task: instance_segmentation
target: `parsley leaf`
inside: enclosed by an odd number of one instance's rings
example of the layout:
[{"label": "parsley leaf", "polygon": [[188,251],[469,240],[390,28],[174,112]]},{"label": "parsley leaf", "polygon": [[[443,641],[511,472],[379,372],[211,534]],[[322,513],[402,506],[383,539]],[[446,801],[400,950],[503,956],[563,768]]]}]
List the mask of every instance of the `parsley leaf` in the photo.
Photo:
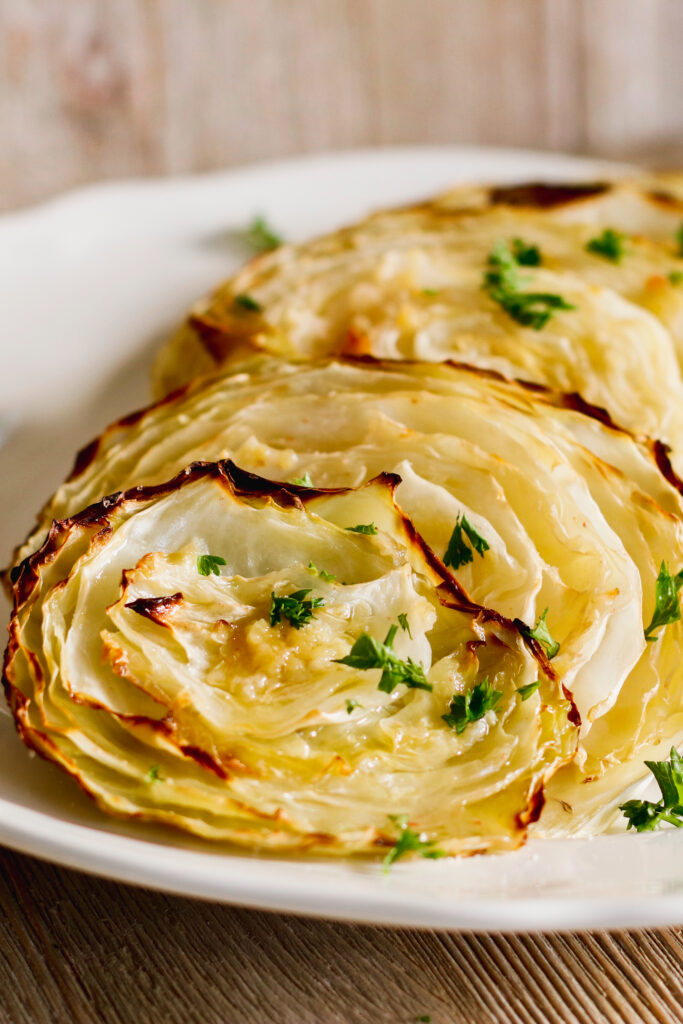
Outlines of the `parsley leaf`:
[{"label": "parsley leaf", "polygon": [[620,263],[624,255],[624,235],[617,231],[611,228],[606,228],[601,235],[590,239],[586,245],[586,250],[596,255],[615,263]]},{"label": "parsley leaf", "polygon": [[535,682],[517,688],[517,691],[520,695],[522,702],[526,701],[531,696],[540,688],[540,680],[536,680]]},{"label": "parsley leaf", "polygon": [[431,1024],[432,1020],[431,1016],[427,1014],[423,1014],[416,1018],[416,1024]]},{"label": "parsley leaf", "polygon": [[677,255],[683,257],[683,221],[679,227],[676,233],[677,251]]},{"label": "parsley leaf", "polygon": [[308,570],[318,576],[323,580],[327,582],[332,582],[336,580],[336,575],[330,573],[323,569],[318,569],[316,565],[311,561],[308,565]]},{"label": "parsley leaf", "polygon": [[207,555],[200,555],[197,559],[197,571],[203,576],[208,576],[212,574],[220,576],[220,567],[227,564],[225,559],[219,556]]},{"label": "parsley leaf", "polygon": [[361,706],[357,700],[353,699],[346,699],[346,710],[347,714],[351,714],[354,709]]},{"label": "parsley leaf", "polygon": [[367,633],[363,633],[354,643],[348,655],[334,662],[364,670],[379,668],[383,670],[378,687],[381,692],[391,693],[401,682],[410,688],[432,691],[433,687],[427,680],[423,668],[411,659],[401,660],[392,649],[398,626],[392,624],[384,641],[380,643]]},{"label": "parsley leaf", "polygon": [[515,292],[519,289],[520,280],[518,272],[518,266],[513,254],[504,242],[498,242],[489,254],[487,261],[487,269],[484,280],[484,286],[486,290],[500,289],[504,292]]},{"label": "parsley leaf", "polygon": [[541,263],[541,253],[538,246],[525,243],[522,239],[516,238],[512,244],[512,254],[515,260],[519,265],[532,266],[539,266]]},{"label": "parsley leaf", "polygon": [[570,310],[576,308],[557,294],[536,292],[520,292],[521,281],[518,274],[518,265],[513,254],[504,243],[499,243],[489,255],[483,286],[491,299],[499,304],[510,317],[523,325],[539,330],[546,324],[556,310]]},{"label": "parsley leaf", "polygon": [[423,288],[422,293],[426,296],[433,297],[439,295],[439,290],[434,288]]},{"label": "parsley leaf", "polygon": [[279,623],[283,615],[295,629],[299,629],[314,617],[313,610],[325,604],[322,598],[318,597],[307,599],[307,595],[311,593],[311,589],[302,589],[289,595],[277,596],[272,592],[271,596],[272,600],[270,612],[270,625],[273,626]]},{"label": "parsley leaf", "polygon": [[407,815],[389,815],[391,820],[399,830],[399,838],[383,860],[385,874],[394,862],[409,852],[419,852],[422,857],[436,859],[447,856],[446,852],[435,847],[436,841],[427,839],[424,833],[416,833],[407,826]]},{"label": "parsley leaf", "polygon": [[399,625],[403,631],[408,633],[411,640],[412,636],[408,620],[407,613],[399,613],[397,617]]},{"label": "parsley leaf", "polygon": [[146,775],[146,779],[149,783],[160,781],[165,781],[160,773],[160,769],[159,765],[153,765],[149,770]]},{"label": "parsley leaf", "polygon": [[547,613],[549,609],[546,607],[537,622],[533,630],[525,627],[527,635],[537,640],[544,649],[549,660],[551,660],[556,656],[560,649],[560,643],[554,640],[550,632],[546,622]]},{"label": "parsley leaf", "polygon": [[283,244],[283,240],[267,223],[263,216],[255,216],[245,236],[247,242],[255,252],[264,252],[277,248]]},{"label": "parsley leaf", "polygon": [[489,543],[471,525],[464,514],[459,513],[444,557],[444,564],[456,569],[473,561],[472,550],[467,546],[463,537],[463,532],[473,548],[481,557],[489,548]]},{"label": "parsley leaf", "polygon": [[238,294],[234,296],[234,305],[250,312],[261,312],[263,308],[261,304],[251,296],[247,294]]},{"label": "parsley leaf", "polygon": [[482,682],[478,683],[467,693],[454,695],[449,706],[449,712],[441,716],[447,725],[455,729],[457,734],[461,734],[470,722],[481,720],[489,710],[494,710],[503,695],[502,691],[494,690],[487,676]]},{"label": "parsley leaf", "polygon": [[302,476],[292,479],[291,483],[298,486],[309,488],[313,488],[313,482],[307,470]]},{"label": "parsley leaf", "polygon": [[679,591],[683,585],[683,569],[675,577],[670,574],[663,560],[656,580],[655,589],[655,609],[650,623],[644,630],[645,639],[649,642],[654,642],[659,638],[650,634],[656,629],[680,620],[681,614]]},{"label": "parsley leaf", "polygon": [[535,330],[541,330],[551,318],[555,310],[574,310],[575,306],[567,302],[560,295],[549,293],[519,293],[497,297],[490,293],[501,305],[510,317],[524,326],[528,326]]},{"label": "parsley leaf", "polygon": [[661,793],[661,800],[657,802],[642,800],[630,800],[619,807],[628,821],[627,830],[633,828],[639,832],[654,830],[666,821],[678,828],[683,826],[683,758],[672,746],[669,760],[656,762],[647,760],[645,763],[655,777]]},{"label": "parsley leaf", "polygon": [[676,270],[670,272],[668,276],[668,280],[672,285],[677,287],[683,284],[683,271]]},{"label": "parsley leaf", "polygon": [[369,524],[360,524],[346,528],[347,531],[368,535],[376,535],[378,532],[377,528],[373,522]]}]

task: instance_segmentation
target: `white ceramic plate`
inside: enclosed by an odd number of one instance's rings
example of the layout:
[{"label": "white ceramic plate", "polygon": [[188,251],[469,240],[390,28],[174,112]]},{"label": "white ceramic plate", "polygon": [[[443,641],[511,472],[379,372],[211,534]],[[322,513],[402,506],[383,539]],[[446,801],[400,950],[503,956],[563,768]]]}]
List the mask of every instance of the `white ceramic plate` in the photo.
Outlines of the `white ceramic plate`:
[{"label": "white ceramic plate", "polygon": [[[584,178],[619,169],[591,161],[553,155],[483,149],[415,148],[344,153],[272,164],[191,179],[108,184],[85,189],[32,210],[0,218],[0,489],[0,557],[4,565],[14,543],[24,535],[38,506],[69,469],[74,451],[112,419],[147,401],[149,364],[155,347],[192,300],[236,267],[245,254],[230,236],[260,211],[290,240],[333,228],[378,206],[419,198],[458,181]],[[23,749],[6,712],[0,716],[0,843],[84,870],[151,887],[245,905],[379,923],[463,929],[533,930],[683,924],[683,834],[619,835],[579,841],[531,843],[519,853],[454,861],[398,863],[386,877],[377,865],[330,861],[307,862],[246,855],[191,840],[170,830],[130,825],[102,816],[70,779]]]}]

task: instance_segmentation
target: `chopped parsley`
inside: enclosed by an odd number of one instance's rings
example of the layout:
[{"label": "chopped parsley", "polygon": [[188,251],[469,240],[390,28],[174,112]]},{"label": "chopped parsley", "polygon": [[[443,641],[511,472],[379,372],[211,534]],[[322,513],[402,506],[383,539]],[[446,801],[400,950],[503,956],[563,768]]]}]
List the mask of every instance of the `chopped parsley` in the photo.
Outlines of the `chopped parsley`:
[{"label": "chopped parsley", "polygon": [[655,609],[650,623],[644,630],[645,639],[649,642],[655,642],[659,637],[651,635],[654,630],[680,620],[681,614],[679,591],[683,585],[683,569],[675,577],[670,574],[663,560],[655,583]]},{"label": "chopped parsley", "polygon": [[353,668],[368,670],[377,668],[382,669],[382,675],[378,684],[378,689],[383,692],[390,693],[401,683],[410,688],[432,691],[433,687],[427,680],[423,668],[411,659],[401,660],[392,649],[394,640],[399,627],[392,624],[384,641],[380,643],[367,633],[363,633],[354,643],[348,655],[335,661]]},{"label": "chopped parsley", "polygon": [[197,569],[200,575],[207,577],[212,574],[220,576],[220,567],[227,564],[225,559],[219,556],[206,554],[200,555],[197,559]]},{"label": "chopped parsley", "polygon": [[291,483],[295,485],[307,488],[313,488],[313,482],[308,471],[305,471],[303,475],[299,477],[292,479]]},{"label": "chopped parsley", "polygon": [[283,240],[267,223],[263,216],[256,216],[253,220],[245,236],[247,242],[255,252],[264,252],[277,248],[283,244]]},{"label": "chopped parsley", "polygon": [[517,688],[517,691],[520,695],[522,702],[526,701],[531,696],[540,688],[540,680],[536,680],[535,682]]},{"label": "chopped parsley", "polygon": [[542,329],[557,310],[570,310],[576,308],[559,295],[551,293],[535,292],[524,292],[519,289],[522,283],[518,271],[518,264],[513,254],[505,244],[500,242],[489,255],[483,283],[483,287],[491,299],[499,304],[510,317],[524,326],[528,326],[536,330]]},{"label": "chopped parsley", "polygon": [[377,528],[373,522],[369,524],[360,524],[353,526],[347,527],[346,530],[351,532],[368,535],[376,535],[378,532]]},{"label": "chopped parsley", "polygon": [[439,290],[434,288],[425,288],[421,290],[425,296],[435,297],[439,294]]},{"label": "chopped parsley", "polygon": [[245,293],[235,295],[234,300],[233,299],[234,305],[250,312],[261,312],[263,308],[261,304],[251,296]]},{"label": "chopped parsley", "polygon": [[164,780],[160,773],[160,769],[159,765],[153,765],[149,770],[146,775],[146,780],[151,783]]},{"label": "chopped parsley", "polygon": [[680,286],[683,282],[683,271],[676,270],[669,273],[668,278],[669,282],[674,286]]},{"label": "chopped parsley", "polygon": [[399,613],[397,617],[399,625],[403,631],[408,633],[408,635],[412,640],[412,636],[408,620],[407,613]]},{"label": "chopped parsley", "polygon": [[533,630],[526,628],[527,635],[535,639],[543,648],[549,660],[551,660],[556,656],[560,649],[560,643],[554,640],[550,632],[546,622],[547,613],[549,609],[546,607],[537,622]]},{"label": "chopped parsley", "polygon": [[417,833],[408,827],[406,815],[389,815],[391,820],[399,830],[399,838],[383,860],[385,874],[394,862],[409,852],[418,852],[423,857],[430,859],[437,859],[448,855],[444,851],[434,847],[437,841],[427,839],[425,833]]},{"label": "chopped parsley", "polygon": [[646,765],[655,777],[661,793],[661,800],[655,802],[644,800],[630,800],[619,807],[628,821],[627,830],[633,828],[639,832],[651,831],[666,823],[679,827],[683,826],[683,758],[672,746],[669,759],[664,761],[644,761]]},{"label": "chopped parsley", "polygon": [[478,683],[466,693],[454,695],[449,705],[449,710],[447,714],[442,715],[442,719],[459,734],[463,732],[469,723],[477,721],[484,717],[487,712],[495,709],[503,695],[502,691],[494,690],[487,676],[482,682]]},{"label": "chopped parsley", "polygon": [[431,1024],[432,1020],[431,1016],[427,1014],[423,1014],[416,1018],[416,1024]]},{"label": "chopped parsley", "polygon": [[278,625],[283,615],[295,629],[299,629],[311,621],[314,616],[314,609],[324,605],[323,598],[317,597],[308,599],[307,595],[311,593],[311,589],[303,589],[288,595],[276,596],[273,591],[271,595],[272,600],[270,611],[270,626]]},{"label": "chopped parsley", "polygon": [[595,237],[589,240],[586,245],[586,250],[596,255],[615,263],[620,263],[624,255],[624,235],[617,231],[611,228],[605,228],[601,235]]},{"label": "chopped parsley", "polygon": [[347,699],[345,704],[347,714],[351,714],[354,710],[356,708],[361,706],[357,700],[353,699]]},{"label": "chopped parsley", "polygon": [[318,569],[316,565],[311,561],[310,561],[307,568],[311,572],[318,576],[323,580],[327,582],[332,582],[336,580],[336,575],[330,573],[323,569]]},{"label": "chopped parsley", "polygon": [[512,244],[512,254],[517,264],[527,266],[539,266],[541,263],[541,253],[538,246],[526,243],[522,239],[516,238]]},{"label": "chopped parsley", "polygon": [[473,561],[473,555],[472,551],[465,542],[465,536],[469,541],[472,549],[482,556],[489,548],[488,542],[471,525],[464,514],[459,513],[444,557],[444,564],[456,569]]},{"label": "chopped parsley", "polygon": [[676,233],[677,251],[677,255],[683,257],[683,221],[679,227]]}]

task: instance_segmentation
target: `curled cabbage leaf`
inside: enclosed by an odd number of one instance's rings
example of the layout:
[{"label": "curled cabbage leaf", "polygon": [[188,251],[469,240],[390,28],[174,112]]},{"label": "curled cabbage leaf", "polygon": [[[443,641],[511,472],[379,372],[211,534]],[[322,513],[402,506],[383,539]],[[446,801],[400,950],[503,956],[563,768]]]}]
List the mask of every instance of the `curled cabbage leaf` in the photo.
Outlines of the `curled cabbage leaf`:
[{"label": "curled cabbage leaf", "polygon": [[[224,462],[190,466],[170,483],[120,495],[52,526],[44,546],[26,562],[19,580],[4,675],[20,734],[28,744],[67,770],[109,812],[171,823],[200,836],[278,850],[372,854],[397,843],[392,816],[403,815],[430,848],[452,854],[511,849],[520,843],[542,807],[544,783],[574,754],[577,737],[574,709],[539,645],[506,617],[472,603],[393,501],[398,478],[383,475],[357,490],[291,492]],[[454,703],[466,704],[478,686],[496,695],[460,728],[444,718]],[[351,657],[360,640],[377,657]]]},{"label": "curled cabbage leaf", "polygon": [[[160,396],[201,374],[235,363],[255,350],[297,360],[337,355],[436,361],[454,359],[567,391],[579,391],[585,399],[608,409],[615,420],[631,430],[660,438],[683,453],[683,265],[674,234],[682,213],[680,204],[625,185],[608,187],[537,186],[533,189],[461,190],[420,206],[376,214],[341,232],[299,245],[279,248],[256,259],[199,304],[158,356],[154,389]],[[516,266],[519,291],[560,298],[569,308],[556,308],[540,331],[517,321],[483,284],[490,257],[502,243],[513,253],[519,240],[538,253],[538,264]],[[620,256],[610,259],[591,250],[590,243],[607,225],[625,235]]]},{"label": "curled cabbage leaf", "polygon": [[[193,460],[230,457],[245,469],[285,482],[310,480],[315,487],[357,487],[385,471],[399,474],[396,500],[436,555],[445,559],[454,530],[463,516],[488,546],[482,554],[470,548],[471,557],[452,570],[474,603],[493,608],[532,631],[547,608],[546,624],[559,650],[551,663],[572,695],[582,719],[580,743],[574,763],[554,776],[540,827],[556,828],[554,812],[560,811],[562,834],[599,828],[614,811],[623,789],[645,774],[639,754],[647,744],[669,743],[682,729],[683,670],[680,664],[681,623],[668,625],[655,643],[646,644],[643,631],[653,615],[656,579],[663,560],[676,572],[683,566],[680,486],[660,445],[639,441],[577,398],[498,379],[494,374],[446,364],[351,363],[289,364],[264,358],[236,373],[198,383],[179,396],[115,425],[80,455],[74,474],[45,509],[43,522],[68,516],[110,490],[162,483]],[[29,553],[44,536],[45,524],[22,551]],[[287,484],[302,498],[307,487]]]}]

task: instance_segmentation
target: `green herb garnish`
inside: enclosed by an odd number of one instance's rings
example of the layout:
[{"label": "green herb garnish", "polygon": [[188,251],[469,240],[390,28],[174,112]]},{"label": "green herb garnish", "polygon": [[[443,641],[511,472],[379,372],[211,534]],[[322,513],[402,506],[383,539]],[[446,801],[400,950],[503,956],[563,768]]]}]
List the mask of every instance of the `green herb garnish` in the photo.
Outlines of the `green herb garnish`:
[{"label": "green herb garnish", "polygon": [[399,830],[399,837],[397,841],[383,860],[384,871],[387,872],[393,863],[408,852],[418,852],[423,857],[430,859],[437,859],[448,855],[444,851],[434,847],[437,841],[427,839],[424,833],[416,833],[407,826],[407,815],[389,815],[390,819]]},{"label": "green herb garnish", "polygon": [[654,630],[680,620],[681,614],[679,591],[683,585],[683,569],[675,577],[670,574],[663,560],[655,583],[655,609],[650,623],[644,630],[645,639],[649,642],[655,642],[659,637],[650,635]]},{"label": "green herb garnish", "polygon": [[501,306],[510,317],[525,326],[540,330],[557,310],[570,310],[576,308],[557,294],[536,292],[524,292],[520,290],[522,282],[519,276],[517,262],[512,252],[504,243],[499,243],[489,255],[483,285],[490,298]]},{"label": "green herb garnish", "polygon": [[560,649],[560,643],[554,640],[550,633],[546,620],[547,614],[549,609],[546,607],[537,622],[533,630],[526,627],[527,635],[533,638],[539,642],[543,648],[549,660],[551,660],[556,656]]},{"label": "green herb garnish", "polygon": [[679,227],[676,233],[677,251],[677,255],[683,257],[683,221]]},{"label": "green herb garnish", "polygon": [[601,235],[590,239],[586,245],[586,250],[605,259],[618,264],[624,256],[624,235],[617,231],[611,228],[606,228]]},{"label": "green herb garnish", "polygon": [[164,781],[164,780],[160,773],[160,769],[159,765],[153,765],[149,770],[146,775],[146,780],[149,782],[153,782]]},{"label": "green herb garnish", "polygon": [[212,574],[220,576],[220,567],[227,564],[225,559],[219,556],[214,556],[209,554],[201,555],[197,558],[197,571],[203,576],[208,576]]},{"label": "green herb garnish", "polygon": [[307,470],[302,476],[292,479],[291,483],[298,486],[309,488],[313,488],[313,482]]},{"label": "green herb garnish", "polygon": [[265,252],[276,248],[283,244],[283,240],[267,223],[263,216],[256,216],[253,220],[248,230],[245,235],[246,240],[253,250],[257,252]]},{"label": "green herb garnish", "polygon": [[683,282],[683,271],[676,270],[669,273],[668,278],[669,282],[674,286],[680,286]]},{"label": "green herb garnish", "polygon": [[310,561],[307,568],[311,572],[318,576],[323,580],[327,582],[332,582],[336,580],[336,575],[330,573],[323,569],[318,569],[316,565],[311,561]]},{"label": "green herb garnish", "polygon": [[346,699],[346,710],[347,714],[351,714],[354,709],[361,706],[357,700],[353,699]]},{"label": "green herb garnish", "polygon": [[251,296],[247,294],[239,294],[235,296],[233,301],[235,305],[250,312],[261,312],[263,308],[261,304]]},{"label": "green herb garnish", "polygon": [[408,633],[408,635],[412,640],[412,636],[408,620],[407,613],[399,613],[397,617],[399,625],[403,631]]},{"label": "green herb garnish", "polygon": [[376,535],[378,532],[377,528],[373,522],[369,524],[360,524],[348,527],[345,529],[348,531],[366,535]]},{"label": "green herb garnish", "polygon": [[676,827],[683,827],[683,759],[674,746],[667,761],[644,761],[646,765],[655,777],[662,796],[660,801],[634,800],[628,801],[619,807],[628,821],[627,830],[633,828],[639,832],[654,830],[666,822]]},{"label": "green herb garnish", "polygon": [[272,601],[270,611],[270,625],[273,626],[279,623],[283,615],[295,629],[299,629],[314,617],[313,610],[323,605],[324,601],[319,597],[308,599],[307,595],[311,593],[311,589],[303,589],[288,595],[276,596],[274,591],[271,595]]},{"label": "green herb garnish", "polygon": [[503,695],[502,691],[494,690],[487,677],[466,693],[454,695],[449,705],[449,712],[441,716],[443,720],[459,734],[463,732],[469,723],[480,720],[489,710],[494,710]]},{"label": "green herb garnish", "polygon": [[465,536],[469,541],[472,549],[482,556],[489,548],[488,542],[471,525],[465,516],[459,513],[444,557],[444,564],[455,569],[473,561],[473,555],[472,551],[465,542]]},{"label": "green herb garnish", "polygon": [[439,290],[434,288],[425,288],[421,290],[425,296],[433,297],[439,295]]},{"label": "green herb garnish", "polygon": [[522,239],[516,238],[512,244],[512,254],[515,260],[519,265],[530,266],[539,266],[541,263],[541,253],[538,246],[526,243]]},{"label": "green herb garnish", "polygon": [[398,626],[392,624],[384,641],[380,643],[367,633],[363,633],[355,642],[348,655],[334,662],[364,670],[382,668],[382,675],[378,684],[378,689],[383,692],[390,693],[402,682],[406,687],[432,691],[433,687],[426,679],[423,668],[411,659],[401,660],[392,649]]},{"label": "green herb garnish", "polygon": [[517,691],[520,695],[522,702],[526,701],[531,696],[540,688],[540,680],[536,680],[535,682],[517,688]]}]

